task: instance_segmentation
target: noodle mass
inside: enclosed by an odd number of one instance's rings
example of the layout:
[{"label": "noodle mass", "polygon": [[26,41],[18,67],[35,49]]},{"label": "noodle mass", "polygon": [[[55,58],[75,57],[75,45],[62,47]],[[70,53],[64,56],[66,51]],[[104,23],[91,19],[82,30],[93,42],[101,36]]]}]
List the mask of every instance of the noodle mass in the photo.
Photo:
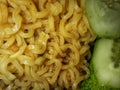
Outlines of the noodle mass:
[{"label": "noodle mass", "polygon": [[86,78],[88,77],[89,73],[88,63],[87,62],[86,57],[89,53],[89,47],[90,49],[89,43],[94,40],[94,36],[90,31],[84,13],[84,11],[80,4],[80,0],[0,0],[0,89],[13,90],[50,90],[52,89],[61,90],[65,88],[75,90],[79,88],[78,84]]}]

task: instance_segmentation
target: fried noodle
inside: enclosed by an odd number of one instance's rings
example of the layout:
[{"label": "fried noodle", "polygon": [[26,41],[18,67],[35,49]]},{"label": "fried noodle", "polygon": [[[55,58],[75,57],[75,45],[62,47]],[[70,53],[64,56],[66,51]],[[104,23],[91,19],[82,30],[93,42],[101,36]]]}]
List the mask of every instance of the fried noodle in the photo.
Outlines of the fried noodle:
[{"label": "fried noodle", "polygon": [[90,47],[89,43],[93,41],[94,37],[90,31],[87,22],[86,18],[84,14],[84,10],[81,6],[80,0],[0,0],[0,90],[53,90],[53,89],[57,90],[70,89],[75,90],[79,88],[78,84],[85,79],[89,75],[89,71],[88,64],[86,58],[90,51]]}]

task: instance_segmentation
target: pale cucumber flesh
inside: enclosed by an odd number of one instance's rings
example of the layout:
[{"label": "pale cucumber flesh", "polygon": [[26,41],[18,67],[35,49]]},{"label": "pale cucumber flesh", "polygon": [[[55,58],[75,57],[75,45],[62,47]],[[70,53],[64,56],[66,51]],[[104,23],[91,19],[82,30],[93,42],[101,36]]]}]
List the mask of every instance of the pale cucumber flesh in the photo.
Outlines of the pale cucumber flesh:
[{"label": "pale cucumber flesh", "polygon": [[[110,86],[114,88],[120,88],[120,65],[117,67],[114,66],[115,63],[113,61],[111,57],[113,54],[116,54],[112,52],[112,48],[116,46],[112,46],[114,45],[114,40],[110,39],[101,39],[99,40],[95,43],[95,45],[94,50],[92,58],[94,68],[96,76],[98,80],[102,87],[103,86],[105,85]],[[119,55],[118,57],[120,57]],[[119,52],[120,54],[120,51]]]},{"label": "pale cucumber flesh", "polygon": [[[88,19],[89,24],[94,33],[99,37],[115,38],[119,38],[120,36],[120,0],[86,0],[85,8],[86,14],[86,15]],[[111,8],[110,6],[111,4]]]}]

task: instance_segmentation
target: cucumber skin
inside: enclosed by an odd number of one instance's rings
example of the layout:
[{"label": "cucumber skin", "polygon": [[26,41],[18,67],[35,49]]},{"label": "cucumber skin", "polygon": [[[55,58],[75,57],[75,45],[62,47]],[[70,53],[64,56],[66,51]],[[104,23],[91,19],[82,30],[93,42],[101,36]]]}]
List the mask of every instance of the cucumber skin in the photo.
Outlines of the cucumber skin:
[{"label": "cucumber skin", "polygon": [[93,67],[93,63],[91,60],[90,67],[90,72],[91,72],[89,77],[81,83],[80,90],[120,90],[119,88],[113,88],[109,86],[101,86],[101,85],[96,77],[95,72]]},{"label": "cucumber skin", "polygon": [[88,19],[89,24],[91,29],[93,30],[94,34],[98,36],[98,37],[109,38],[119,38],[120,36],[120,3],[118,9],[119,10],[110,9],[100,0],[86,0],[85,5],[85,12]]},{"label": "cucumber skin", "polygon": [[101,86],[101,85],[96,77],[95,72],[93,67],[93,63],[91,60],[90,67],[90,72],[91,72],[89,77],[81,83],[80,90],[120,90],[120,89],[116,88],[113,88],[109,86]]},{"label": "cucumber skin", "polygon": [[[94,59],[96,53],[98,53],[96,51],[101,48],[99,47],[103,42],[103,44],[108,42],[112,44],[113,42],[113,40],[109,39],[100,39],[96,41],[94,45],[93,55],[92,55],[90,63],[90,75],[86,80],[82,82],[80,88],[81,86],[81,90],[120,90],[120,88],[116,88],[112,87],[109,85],[105,84],[103,85],[98,78],[96,74],[97,74],[97,71],[95,67],[95,61],[94,63],[95,59],[94,61],[95,57]],[[110,45],[108,48],[108,50],[110,46],[111,47]],[[113,77],[112,79],[114,79]],[[104,53],[103,54],[104,56]]]}]

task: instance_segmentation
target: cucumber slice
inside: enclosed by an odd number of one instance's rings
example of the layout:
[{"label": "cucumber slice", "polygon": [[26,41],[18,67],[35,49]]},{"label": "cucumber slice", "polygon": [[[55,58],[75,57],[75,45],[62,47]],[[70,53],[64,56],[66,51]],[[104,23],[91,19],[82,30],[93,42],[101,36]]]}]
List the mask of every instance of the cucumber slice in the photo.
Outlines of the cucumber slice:
[{"label": "cucumber slice", "polygon": [[102,86],[110,86],[114,88],[120,88],[120,40],[103,39],[102,39],[98,40],[95,44],[93,55],[92,60],[95,73],[96,76],[99,82]]},{"label": "cucumber slice", "polygon": [[119,38],[120,36],[120,0],[86,0],[85,5],[86,16],[87,16],[89,24],[94,33],[99,37],[115,38]]}]

